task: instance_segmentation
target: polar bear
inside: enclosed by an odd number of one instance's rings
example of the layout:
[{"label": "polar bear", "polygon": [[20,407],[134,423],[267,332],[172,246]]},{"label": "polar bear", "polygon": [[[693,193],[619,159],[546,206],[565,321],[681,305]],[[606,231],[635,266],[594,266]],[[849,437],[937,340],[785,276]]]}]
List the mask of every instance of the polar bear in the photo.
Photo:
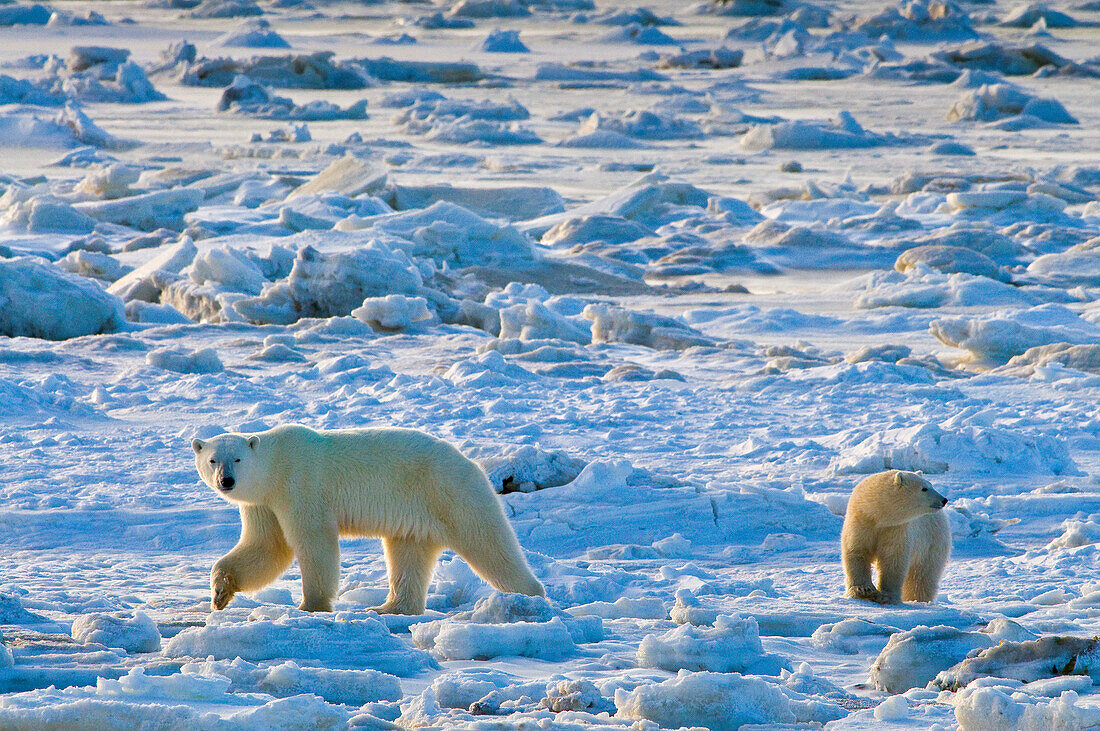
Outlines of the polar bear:
[{"label": "polar bear", "polygon": [[[846,596],[886,604],[908,601],[931,602],[936,597],[940,580],[951,551],[951,535],[947,519],[942,510],[947,501],[919,473],[890,470],[865,477],[854,489],[848,504],[841,536],[841,552],[847,587]],[[877,564],[880,586],[876,589],[872,580],[871,563]]]},{"label": "polar bear", "polygon": [[279,578],[296,556],[302,574],[303,598],[300,608],[307,611],[330,611],[338,588],[340,534],[382,537],[390,585],[386,602],[374,609],[381,613],[420,614],[425,611],[426,594],[436,560],[446,547],[462,556],[478,574],[501,591],[543,596],[545,590],[530,570],[498,498],[482,470],[451,445],[415,429],[377,428],[317,431],[301,425],[283,425],[253,435],[230,433],[192,442],[197,468],[202,480],[230,502],[238,504],[243,525],[238,545],[215,563],[211,573],[212,607],[223,609],[237,591],[254,591]]}]

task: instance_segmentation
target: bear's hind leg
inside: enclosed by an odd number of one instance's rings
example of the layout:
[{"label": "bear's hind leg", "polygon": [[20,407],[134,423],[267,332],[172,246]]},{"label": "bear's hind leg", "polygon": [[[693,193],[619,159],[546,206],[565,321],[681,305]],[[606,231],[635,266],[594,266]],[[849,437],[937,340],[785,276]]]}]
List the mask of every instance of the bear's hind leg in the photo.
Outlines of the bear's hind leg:
[{"label": "bear's hind leg", "polygon": [[522,594],[530,596],[545,596],[545,589],[530,569],[510,525],[504,522],[502,528],[495,530],[484,530],[477,540],[467,541],[465,545],[454,545],[450,546],[473,568],[476,573],[501,592]]},{"label": "bear's hind leg", "polygon": [[419,540],[409,537],[387,538],[383,539],[390,588],[386,603],[372,609],[380,614],[397,614],[414,615],[423,614],[425,610],[427,592],[435,564],[442,551],[442,546],[429,540]]}]

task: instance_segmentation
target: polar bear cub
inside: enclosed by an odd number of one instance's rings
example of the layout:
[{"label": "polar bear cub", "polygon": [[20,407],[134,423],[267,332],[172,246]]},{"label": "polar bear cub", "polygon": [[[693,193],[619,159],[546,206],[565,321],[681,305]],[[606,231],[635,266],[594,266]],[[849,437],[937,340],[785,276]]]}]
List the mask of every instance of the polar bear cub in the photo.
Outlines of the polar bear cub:
[{"label": "polar bear cub", "polygon": [[317,431],[301,425],[284,425],[253,435],[229,433],[191,443],[201,479],[230,502],[238,504],[243,525],[238,545],[215,563],[211,573],[212,607],[223,609],[237,591],[255,591],[280,577],[296,556],[302,574],[303,598],[300,608],[307,611],[331,611],[339,580],[339,535],[377,536],[382,538],[390,583],[387,601],[374,609],[380,613],[423,614],[427,591],[435,563],[445,547],[461,555],[479,575],[500,591],[544,596],[543,586],[532,574],[500,502],[482,470],[451,445],[415,429],[379,428]]},{"label": "polar bear cub", "polygon": [[[841,536],[841,551],[846,580],[846,596],[886,604],[908,601],[929,602],[936,598],[941,577],[950,555],[951,537],[948,521],[942,510],[947,501],[919,473],[890,470],[869,476],[855,487],[848,504]],[[879,585],[876,590],[872,580],[871,563],[878,565]]]}]

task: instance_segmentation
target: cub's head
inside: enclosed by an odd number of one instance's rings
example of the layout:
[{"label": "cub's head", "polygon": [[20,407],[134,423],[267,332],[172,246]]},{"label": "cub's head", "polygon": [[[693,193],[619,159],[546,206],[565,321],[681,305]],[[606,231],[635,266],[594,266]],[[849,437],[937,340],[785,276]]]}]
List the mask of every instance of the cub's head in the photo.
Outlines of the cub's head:
[{"label": "cub's head", "polygon": [[913,519],[942,509],[948,502],[944,496],[933,489],[931,485],[920,473],[896,470],[889,470],[866,478],[856,489],[863,494],[858,498],[862,508],[874,514],[881,525],[900,525]]},{"label": "cub's head", "polygon": [[203,481],[227,499],[236,502],[251,502],[260,497],[258,493],[261,486],[258,473],[259,468],[257,454],[260,443],[259,436],[228,433],[206,440],[194,439],[192,443],[198,472]]}]

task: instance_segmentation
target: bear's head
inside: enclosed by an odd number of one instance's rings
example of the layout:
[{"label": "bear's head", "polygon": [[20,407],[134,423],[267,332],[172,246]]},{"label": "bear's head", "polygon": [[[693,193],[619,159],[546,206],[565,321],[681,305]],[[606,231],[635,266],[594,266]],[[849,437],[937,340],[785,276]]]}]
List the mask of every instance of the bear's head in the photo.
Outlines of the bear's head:
[{"label": "bear's head", "polygon": [[865,485],[873,491],[873,497],[864,497],[874,505],[869,507],[874,512],[877,522],[881,525],[901,525],[921,516],[932,513],[943,508],[949,501],[934,489],[921,473],[897,470],[892,470],[867,477],[860,487]]},{"label": "bear's head", "polygon": [[194,439],[192,443],[199,475],[206,484],[230,501],[248,503],[259,500],[263,482],[258,473],[260,468],[257,457],[260,441],[258,436],[228,433],[206,440]]}]

